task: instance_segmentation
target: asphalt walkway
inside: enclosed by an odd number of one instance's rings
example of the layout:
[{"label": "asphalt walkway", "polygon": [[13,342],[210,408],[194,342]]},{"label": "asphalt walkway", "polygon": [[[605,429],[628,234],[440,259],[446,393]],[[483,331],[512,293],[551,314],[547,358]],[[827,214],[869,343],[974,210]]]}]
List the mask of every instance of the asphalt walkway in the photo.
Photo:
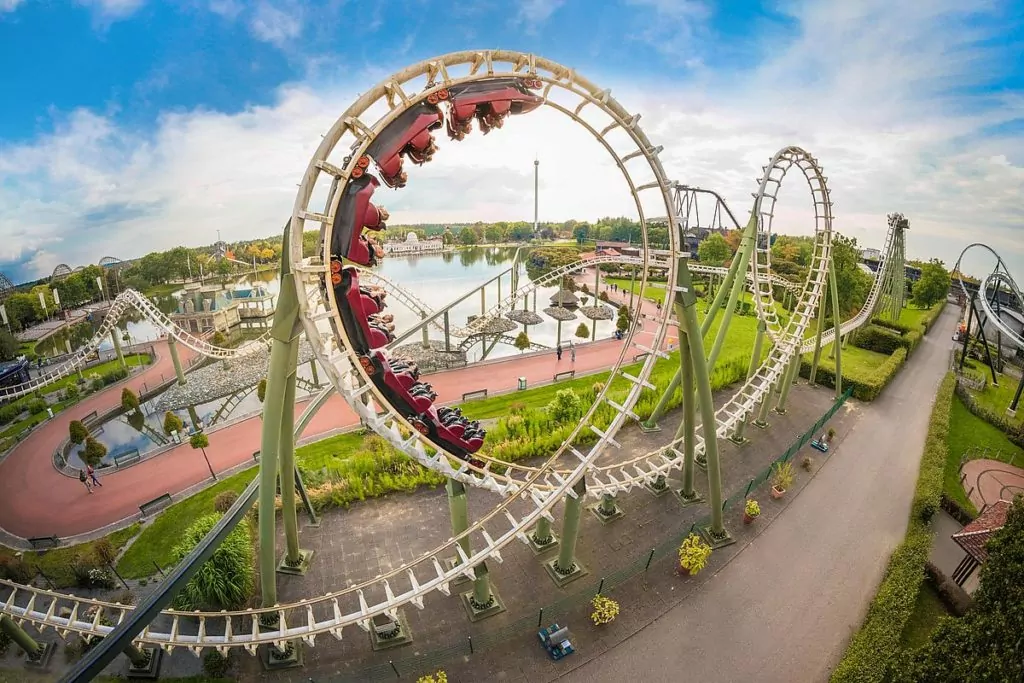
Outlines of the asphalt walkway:
[{"label": "asphalt walkway", "polygon": [[574,670],[561,677],[567,681],[642,680],[649,683],[696,679],[705,683],[747,681],[778,683],[826,681],[861,621],[883,575],[892,550],[903,539],[934,397],[948,364],[949,338],[957,313],[949,307],[897,377],[875,402],[862,406],[857,423],[844,440],[841,449],[765,531],[710,580],[705,588],[629,637],[594,657]]}]

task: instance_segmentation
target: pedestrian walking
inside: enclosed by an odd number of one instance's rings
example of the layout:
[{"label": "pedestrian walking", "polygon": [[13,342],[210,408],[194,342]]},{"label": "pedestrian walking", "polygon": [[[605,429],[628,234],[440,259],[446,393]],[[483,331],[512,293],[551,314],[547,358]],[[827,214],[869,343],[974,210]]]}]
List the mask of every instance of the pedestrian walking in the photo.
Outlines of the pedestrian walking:
[{"label": "pedestrian walking", "polygon": [[102,486],[102,485],[96,476],[95,471],[91,464],[87,464],[86,474],[88,475],[90,481],[93,486]]},{"label": "pedestrian walking", "polygon": [[574,342],[570,342],[570,355],[571,363],[575,364],[576,356],[576,349],[573,343]]},{"label": "pedestrian walking", "polygon": [[89,493],[93,493],[92,486],[88,479],[87,480],[86,474],[84,470],[80,470],[79,477],[80,480],[84,485]]},{"label": "pedestrian walking", "polygon": [[560,361],[562,356],[563,351],[562,347],[559,343],[556,347],[556,361]]}]

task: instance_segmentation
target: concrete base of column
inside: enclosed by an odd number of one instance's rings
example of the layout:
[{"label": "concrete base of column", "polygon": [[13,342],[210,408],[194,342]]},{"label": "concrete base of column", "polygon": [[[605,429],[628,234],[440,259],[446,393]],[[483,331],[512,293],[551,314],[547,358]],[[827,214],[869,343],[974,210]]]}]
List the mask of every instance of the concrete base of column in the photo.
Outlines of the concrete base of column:
[{"label": "concrete base of column", "polygon": [[696,456],[694,460],[695,466],[705,473],[707,472],[707,462],[705,454],[701,453]]},{"label": "concrete base of column", "polygon": [[146,679],[153,680],[158,678],[160,666],[162,660],[163,650],[157,647],[142,647],[138,649],[148,657],[144,666],[138,666],[130,660],[127,672],[127,677],[134,679]]},{"label": "concrete base of column", "polygon": [[766,421],[756,420],[752,422],[752,425],[760,429],[766,429],[771,425]]},{"label": "concrete base of column", "polygon": [[572,567],[568,568],[557,567],[558,561],[557,557],[544,562],[544,569],[557,586],[563,587],[589,573],[578,560],[574,560]]},{"label": "concrete base of column", "polygon": [[625,513],[617,504],[613,498],[609,501],[603,501],[588,507],[588,508],[602,524],[606,525],[614,521],[623,517]]},{"label": "concrete base of column", "polygon": [[1010,417],[1015,417],[1017,411],[1013,409],[1009,408],[1006,411],[1006,415]]},{"label": "concrete base of column", "polygon": [[539,555],[555,548],[559,546],[559,540],[557,536],[553,531],[549,531],[546,538],[538,538],[536,529],[527,536],[529,547],[535,555]]},{"label": "concrete base of column", "polygon": [[413,639],[406,619],[402,610],[396,611],[397,621],[393,621],[385,615],[379,615],[371,619],[370,632],[371,648],[376,651],[391,649],[412,643]]},{"label": "concrete base of column", "polygon": [[781,415],[785,415],[787,413],[787,409],[785,407],[781,408],[777,407],[772,410],[777,414]]},{"label": "concrete base of column", "polygon": [[490,599],[486,604],[482,605],[478,604],[474,598],[474,591],[468,591],[460,594],[460,599],[468,615],[471,622],[477,622],[500,613],[506,611],[505,605],[492,584],[490,587]]},{"label": "concrete base of column", "polygon": [[48,670],[54,653],[56,650],[56,644],[51,642],[39,642],[40,651],[33,656],[26,655],[25,662],[26,667],[34,670],[43,671]]},{"label": "concrete base of column", "polygon": [[303,663],[303,651],[300,639],[287,641],[282,650],[273,645],[259,646],[259,655],[260,661],[264,668],[269,671],[301,667]]},{"label": "concrete base of column", "polygon": [[297,564],[289,564],[287,557],[287,552],[282,556],[276,570],[277,573],[291,575],[305,575],[308,571],[315,552],[311,550],[299,549],[299,556]]},{"label": "concrete base of column", "polygon": [[741,430],[736,430],[733,434],[728,437],[728,440],[734,444],[741,447],[747,445],[752,441],[749,438],[745,437]]},{"label": "concrete base of column", "polygon": [[664,476],[660,476],[655,479],[645,482],[644,487],[646,490],[656,497],[659,497],[667,493],[671,490]]},{"label": "concrete base of column", "polygon": [[641,422],[639,424],[640,430],[644,433],[652,433],[661,431],[661,427],[657,423]]},{"label": "concrete base of column", "polygon": [[703,503],[705,499],[695,488],[690,496],[688,496],[681,489],[676,492],[676,497],[683,506],[687,507]]},{"label": "concrete base of column", "polygon": [[726,529],[723,528],[722,535],[715,535],[708,524],[699,528],[701,534],[707,543],[711,546],[713,550],[728,546],[736,542]]}]

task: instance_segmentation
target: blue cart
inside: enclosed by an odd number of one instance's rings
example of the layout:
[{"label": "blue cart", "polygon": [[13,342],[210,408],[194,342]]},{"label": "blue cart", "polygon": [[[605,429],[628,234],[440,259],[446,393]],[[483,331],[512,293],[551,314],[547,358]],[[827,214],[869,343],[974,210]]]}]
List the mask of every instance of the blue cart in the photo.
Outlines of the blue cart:
[{"label": "blue cart", "polygon": [[829,445],[824,439],[824,435],[823,435],[816,440],[812,440],[811,447],[824,453],[827,453],[829,449]]},{"label": "blue cart", "polygon": [[538,636],[542,645],[548,652],[552,659],[557,661],[566,656],[573,653],[574,649],[571,643],[571,635],[567,627],[561,627],[556,623],[548,627],[538,630]]}]

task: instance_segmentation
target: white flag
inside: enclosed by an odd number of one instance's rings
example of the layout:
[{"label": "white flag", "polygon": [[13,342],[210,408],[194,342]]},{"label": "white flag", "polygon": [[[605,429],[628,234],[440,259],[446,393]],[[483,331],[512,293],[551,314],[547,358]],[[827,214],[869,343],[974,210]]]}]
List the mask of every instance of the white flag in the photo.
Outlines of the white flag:
[{"label": "white flag", "polygon": [[44,313],[47,311],[47,308],[43,292],[41,290],[38,294],[39,300]]},{"label": "white flag", "polygon": [[96,279],[97,285],[102,295],[103,291],[103,287],[102,280],[101,276],[96,276]]},{"label": "white flag", "polygon": [[52,292],[53,298],[56,306],[59,308],[61,304],[60,301],[59,292],[57,289],[53,289]]},{"label": "white flag", "polygon": [[2,321],[4,325],[8,325],[8,319],[5,305],[0,305],[0,317],[2,317]]}]

